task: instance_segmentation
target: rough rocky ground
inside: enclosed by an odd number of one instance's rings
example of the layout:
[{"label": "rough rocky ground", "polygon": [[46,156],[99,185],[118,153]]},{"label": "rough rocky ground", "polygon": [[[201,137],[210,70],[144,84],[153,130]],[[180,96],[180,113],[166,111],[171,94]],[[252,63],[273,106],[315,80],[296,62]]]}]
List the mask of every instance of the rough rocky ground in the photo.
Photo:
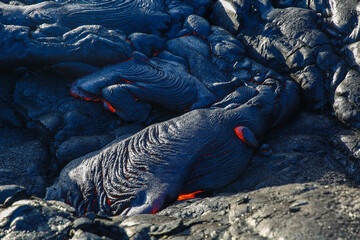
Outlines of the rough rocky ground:
[{"label": "rough rocky ground", "polygon": [[[10,74],[0,73],[0,239],[231,239],[360,239],[360,195],[359,190],[360,174],[360,133],[339,123],[335,116],[349,125],[359,128],[359,39],[359,10],[354,11],[357,1],[271,1],[275,9],[270,15],[260,3],[269,1],[246,1],[236,0],[237,9],[243,18],[235,18],[228,12],[229,18],[220,18],[216,14],[216,7],[210,23],[222,26],[233,34],[234,38],[220,43],[214,47],[214,64],[222,71],[235,62],[232,76],[256,81],[247,83],[256,85],[257,77],[261,79],[263,73],[269,71],[256,63],[260,63],[296,80],[302,88],[302,97],[304,108],[287,124],[269,132],[262,141],[272,146],[272,156],[266,157],[256,152],[245,174],[230,185],[215,192],[198,194],[197,198],[175,202],[154,215],[104,217],[91,214],[81,217],[76,216],[72,208],[62,202],[46,202],[40,199],[61,168],[73,159],[100,148],[117,138],[124,138],[144,128],[142,124],[126,124],[102,108],[101,104],[83,101],[70,95],[69,88],[75,77],[48,70],[30,71],[20,68]],[[155,109],[147,122],[161,121],[173,117],[159,109]],[[333,118],[327,108],[333,108],[336,114]],[[187,8],[179,4],[185,17]],[[222,0],[217,5],[230,2]],[[311,113],[305,110],[318,110]],[[188,30],[192,27],[185,25]]]},{"label": "rough rocky ground", "polygon": [[[118,216],[114,217],[97,216],[90,214],[83,217],[75,216],[74,209],[61,202],[46,202],[32,195],[44,190],[42,174],[34,172],[30,174],[25,171],[22,176],[8,178],[2,174],[2,184],[16,184],[26,186],[28,194],[25,189],[18,186],[0,186],[1,207],[0,212],[0,238],[5,239],[143,239],[302,239],[355,239],[360,237],[359,223],[360,219],[360,195],[358,181],[359,162],[357,150],[358,138],[356,132],[344,128],[336,119],[332,119],[322,114],[301,112],[286,125],[270,132],[263,141],[271,145],[273,154],[268,158],[257,153],[243,176],[227,187],[211,193],[200,193],[193,199],[178,201],[154,215],[139,215],[131,217]],[[26,135],[16,138],[19,130],[2,127],[3,131],[7,130],[8,136],[13,136],[13,142],[7,142],[7,151],[1,151],[1,165],[13,157],[25,160],[7,168],[23,166],[28,161],[39,162],[41,154],[36,151],[29,152],[29,146],[41,152],[41,141],[34,137],[26,142]],[[34,185],[32,177],[38,174],[36,191],[29,187]],[[14,173],[23,172],[14,170]]]}]

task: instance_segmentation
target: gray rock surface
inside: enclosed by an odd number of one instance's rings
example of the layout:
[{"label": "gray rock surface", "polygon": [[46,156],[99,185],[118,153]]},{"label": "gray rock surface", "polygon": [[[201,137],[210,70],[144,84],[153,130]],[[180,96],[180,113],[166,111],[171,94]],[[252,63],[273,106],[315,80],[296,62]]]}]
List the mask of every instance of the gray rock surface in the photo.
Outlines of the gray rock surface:
[{"label": "gray rock surface", "polygon": [[360,71],[360,41],[353,43],[348,45],[343,49],[346,56],[346,59],[349,65],[354,68],[358,70],[356,71]]},{"label": "gray rock surface", "polygon": [[71,96],[69,92],[69,86],[74,79],[52,73],[37,73],[31,72],[24,75],[16,84],[14,96],[15,103],[26,109],[28,117],[35,121],[39,121],[44,127],[54,135],[55,140],[61,142],[73,136],[84,135],[98,135],[104,132],[109,132],[122,124],[120,120],[105,110],[100,106],[93,102],[81,101]]},{"label": "gray rock surface", "polygon": [[[250,192],[227,196],[192,200],[192,203],[179,203],[175,211],[172,207],[159,214],[171,215],[180,212],[185,213],[191,211],[191,215],[187,213],[184,225],[185,229],[174,235],[164,239],[250,239],[321,239],[358,238],[360,233],[357,227],[357,223],[360,217],[357,212],[359,203],[358,198],[358,189],[344,185],[333,187],[310,182],[305,184],[291,184],[264,188]],[[195,215],[195,210],[202,213]]]},{"label": "gray rock surface", "polygon": [[80,136],[73,137],[68,140],[63,142],[58,148],[56,152],[57,161],[58,161],[60,165],[65,165],[69,162],[74,159],[82,156],[86,154],[97,150],[103,147],[110,142],[116,138],[109,134],[110,135]]},{"label": "gray rock surface", "polygon": [[12,204],[12,206],[5,209],[0,209],[0,238],[5,239],[62,239],[67,236],[73,219],[72,208],[63,203],[57,202],[46,202],[40,199],[36,199],[32,200],[21,200]]},{"label": "gray rock surface", "polygon": [[[2,227],[0,233],[5,239],[20,238],[34,239],[38,238],[49,239],[57,238],[85,239],[244,239],[339,239],[355,239],[360,237],[358,226],[360,219],[360,195],[357,184],[353,177],[358,175],[358,171],[353,171],[357,164],[349,165],[357,156],[359,141],[358,133],[345,129],[335,120],[322,115],[303,112],[296,116],[286,125],[271,131],[263,141],[270,144],[273,152],[270,157],[264,157],[260,153],[256,154],[244,175],[228,186],[218,191],[198,194],[196,198],[175,202],[155,215],[148,215],[103,217],[89,213],[82,217],[74,217],[74,209],[61,202],[45,202],[38,199],[22,200],[0,207],[0,222]],[[22,191],[20,187],[4,187],[3,189],[9,188]]]},{"label": "gray rock surface", "polygon": [[360,128],[359,120],[360,118],[360,107],[359,103],[360,95],[360,83],[359,81],[360,77],[360,73],[356,71],[350,70],[347,74],[345,78],[339,85],[336,89],[335,94],[333,107],[336,115],[341,121],[352,126],[356,128]]},{"label": "gray rock surface", "polygon": [[[360,176],[360,86],[360,5],[358,0],[218,0],[181,1],[177,0],[125,1],[134,12],[123,22],[108,20],[110,15],[122,8],[121,1],[109,1],[117,6],[105,14],[96,14],[96,18],[82,19],[92,24],[97,24],[100,16],[102,25],[80,26],[82,13],[76,13],[61,1],[26,0],[14,1],[3,0],[0,4],[0,118],[0,239],[360,239],[360,194],[359,190]],[[70,96],[69,89],[76,78],[98,71],[100,67],[128,59],[134,49],[150,57],[155,56],[182,64],[220,99],[212,107],[237,107],[256,95],[254,88],[262,85],[265,80],[275,78],[282,82],[294,80],[300,86],[303,109],[286,124],[281,124],[259,140],[266,144],[255,153],[244,175],[227,186],[212,192],[197,193],[195,198],[173,202],[154,215],[120,216],[107,217],[89,212],[83,216],[75,216],[75,210],[65,203],[40,199],[65,164],[72,159],[98,149],[115,139],[124,139],[152,124],[178,116],[158,106],[154,106],[146,124],[128,124],[104,109],[99,102],[84,101]],[[71,24],[62,10],[73,13],[75,23]],[[291,99],[281,112],[287,118],[287,109],[292,103]],[[70,3],[79,6],[89,1],[75,0]],[[147,12],[138,11],[140,5],[151,10]],[[65,21],[52,21],[60,15]],[[121,12],[118,19],[126,15]],[[316,110],[315,114],[305,110]]]},{"label": "gray rock surface", "polygon": [[45,193],[46,185],[46,173],[50,162],[48,158],[48,151],[42,140],[37,134],[27,131],[23,131],[15,129],[5,129],[0,130],[0,185],[16,184],[23,186],[27,189],[29,194],[35,194],[42,197]]},{"label": "gray rock surface", "polygon": [[194,32],[199,35],[204,37],[208,37],[210,33],[210,25],[207,20],[197,15],[190,15],[188,17],[184,23],[184,28],[190,30],[188,31]]},{"label": "gray rock surface", "polygon": [[1,185],[0,188],[0,204],[7,205],[12,201],[15,199],[19,198],[26,197],[26,190],[24,187],[17,185]]}]

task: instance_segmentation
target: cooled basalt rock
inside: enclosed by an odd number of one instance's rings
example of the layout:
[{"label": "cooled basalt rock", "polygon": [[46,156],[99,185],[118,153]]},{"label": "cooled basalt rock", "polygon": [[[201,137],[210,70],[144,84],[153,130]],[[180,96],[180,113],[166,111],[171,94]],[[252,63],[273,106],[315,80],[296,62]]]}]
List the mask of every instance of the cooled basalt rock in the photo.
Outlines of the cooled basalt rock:
[{"label": "cooled basalt rock", "polygon": [[187,29],[192,32],[204,37],[208,37],[210,33],[210,25],[207,20],[199,16],[195,15],[190,15],[186,20],[184,23],[184,29]]},{"label": "cooled basalt rock", "polygon": [[55,74],[51,71],[46,73],[37,72],[33,72],[25,74],[16,82],[14,93],[14,102],[23,108],[27,111],[27,117],[34,121],[38,121],[54,137],[56,141],[62,142],[73,136],[94,135],[99,135],[105,132],[111,132],[121,125],[121,121],[111,114],[104,110],[97,104],[92,102],[82,101],[71,96],[69,88],[73,79],[62,75]]},{"label": "cooled basalt rock", "polygon": [[129,35],[127,39],[131,42],[131,45],[134,50],[140,52],[144,54],[148,57],[152,57],[154,54],[158,54],[160,52],[165,48],[165,44],[166,40],[165,39],[155,35],[140,33],[133,33]]},{"label": "cooled basalt rock", "polygon": [[[203,189],[213,189],[225,184],[233,179],[244,170],[253,151],[235,135],[234,128],[243,124],[240,116],[235,115],[232,123],[221,116],[221,110],[196,110],[176,119],[159,124],[153,125],[133,136],[122,141],[111,145],[99,152],[74,161],[64,168],[58,182],[48,190],[46,198],[67,201],[72,205],[76,207],[79,214],[83,214],[87,211],[101,212],[108,215],[132,215],[140,213],[150,213],[158,211],[167,201],[175,200],[181,191],[187,193]],[[217,137],[220,132],[228,132],[231,139],[224,139]],[[221,126],[215,126],[211,121],[217,121],[223,118]],[[226,161],[233,161],[231,171],[226,165]],[[256,137],[251,134],[244,141],[252,141]],[[190,154],[175,149],[189,149]],[[221,153],[214,152],[213,148],[222,149]],[[168,151],[167,146],[172,146],[173,151]],[[219,176],[219,168],[224,169]],[[209,180],[215,178],[219,179],[215,182]],[[197,142],[197,148],[191,141]],[[212,163],[215,158],[219,163]],[[214,131],[220,131],[217,135]],[[199,136],[195,139],[191,136]],[[245,132],[250,130],[246,128]]]},{"label": "cooled basalt rock", "polygon": [[331,14],[331,22],[334,29],[343,37],[345,37],[344,42],[353,42],[359,40],[359,23],[360,19],[359,16],[360,10],[360,6],[358,1],[350,0],[344,1],[329,1],[330,10]]},{"label": "cooled basalt rock", "polygon": [[144,55],[138,52],[134,52],[133,58],[127,61],[112,66],[106,67],[99,71],[79,79],[74,83],[71,89],[72,94],[81,98],[93,100],[101,100],[114,112],[121,118],[126,121],[141,122],[145,122],[150,113],[151,107],[150,103],[157,104],[173,111],[184,112],[190,110],[207,106],[216,101],[216,96],[212,93],[197,79],[188,73],[184,65],[156,57],[149,59]]},{"label": "cooled basalt rock", "polygon": [[40,29],[36,32],[32,32],[30,27],[19,25],[10,25],[0,24],[1,45],[0,68],[4,70],[9,70],[13,68],[22,66],[29,67],[49,66],[63,62],[72,62],[76,61],[100,66],[120,61],[128,58],[131,54],[131,49],[122,32],[107,29],[98,25],[91,25],[81,26],[72,30],[68,29],[63,30],[54,29],[55,33],[51,34],[47,33],[48,28]]},{"label": "cooled basalt rock", "polygon": [[335,111],[335,115],[343,122],[352,126],[356,128],[360,128],[360,117],[359,113],[360,105],[360,84],[359,86],[360,73],[352,70],[347,73],[345,80],[340,83],[335,92],[335,98],[334,102],[333,107]]},{"label": "cooled basalt rock", "polygon": [[314,239],[338,237],[358,237],[359,233],[356,229],[356,222],[360,215],[352,213],[357,210],[357,189],[343,185],[332,187],[310,182],[309,183],[267,187],[253,191],[229,196],[223,196],[199,199],[186,202],[179,202],[158,214],[182,218],[184,223],[184,229],[179,229],[177,233],[163,239],[176,239],[182,237],[188,237],[194,239],[210,238],[217,239],[250,239],[283,238],[290,239],[309,238]]},{"label": "cooled basalt rock", "polygon": [[115,139],[115,137],[109,134],[108,135],[92,136],[81,136],[73,137],[62,143],[58,148],[56,152],[56,157],[58,162],[61,166],[65,166],[69,162],[74,159],[85,155],[89,153],[97,150],[103,147]]},{"label": "cooled basalt rock", "polygon": [[0,227],[1,225],[0,236],[3,239],[9,239],[20,238],[33,239],[40,238],[44,239],[57,238],[66,238],[70,229],[72,221],[74,217],[73,212],[71,207],[61,202],[46,202],[37,198],[36,200],[21,200],[16,202],[9,208],[0,210]]},{"label": "cooled basalt rock", "polygon": [[360,43],[359,41],[354,43],[353,43],[346,46],[345,47],[343,50],[344,53],[347,61],[350,66],[358,71],[360,71]]},{"label": "cooled basalt rock", "polygon": [[360,154],[359,148],[360,144],[360,139],[358,131],[347,130],[343,130],[345,131],[341,131],[331,138],[331,146],[339,153],[343,154],[348,157],[339,158],[338,161],[341,165],[348,173],[350,175],[357,181],[359,181],[360,165],[360,160],[359,162]]},{"label": "cooled basalt rock", "polygon": [[48,158],[48,150],[39,135],[28,130],[10,129],[2,128],[0,132],[0,185],[12,185],[14,184],[24,186],[29,194],[37,195],[43,197],[46,189],[46,184],[45,175],[50,162]]},{"label": "cooled basalt rock", "polygon": [[[328,101],[330,83],[332,80],[335,84],[339,84],[339,80],[333,81],[337,69],[345,64],[334,54],[330,40],[317,26],[317,17],[316,12],[308,9],[296,8],[274,8],[269,1],[257,1],[253,2],[243,1],[233,1],[233,6],[234,10],[238,16],[242,16],[244,23],[237,36],[247,47],[251,58],[282,73],[293,73],[292,78],[302,86],[302,99],[306,106],[312,109],[317,109],[325,105]],[[212,14],[221,14],[215,7]],[[214,19],[212,24],[217,24],[221,20]],[[343,79],[344,75],[340,76],[336,75],[338,77]],[[230,31],[231,28],[223,26]],[[331,86],[332,91],[335,86]],[[324,53],[327,57],[323,57]]]},{"label": "cooled basalt rock", "polygon": [[57,2],[47,1],[37,4],[20,6],[0,3],[1,18],[0,19],[1,23],[8,25],[17,25],[33,27],[43,23],[51,24],[58,23],[63,27],[72,29],[84,25],[101,25],[108,28],[116,29],[120,29],[128,34],[133,32],[156,33],[160,31],[168,29],[168,25],[170,22],[170,16],[162,12],[165,8],[165,4],[163,0],[147,1],[133,1],[122,0],[118,1],[109,1],[105,3],[101,3],[96,1],[69,1]]},{"label": "cooled basalt rock", "polygon": [[93,211],[108,215],[130,215],[156,212],[169,202],[176,199],[180,193],[189,193],[201,190],[212,190],[228,184],[244,171],[253,151],[258,145],[256,138],[260,138],[270,127],[281,123],[287,118],[287,114],[295,110],[297,106],[282,104],[289,100],[292,104],[297,102],[297,86],[288,82],[285,88],[276,81],[268,79],[257,88],[258,94],[242,105],[230,107],[226,110],[218,107],[207,109],[195,110],[176,118],[160,123],[152,125],[129,138],[113,143],[102,150],[73,161],[64,168],[57,183],[48,189],[46,198],[61,200],[69,203],[76,208],[78,215]]},{"label": "cooled basalt rock", "polygon": [[0,204],[4,204],[4,205],[9,203],[13,200],[10,199],[22,198],[22,197],[26,198],[26,190],[24,187],[17,185],[1,185],[0,188]]},{"label": "cooled basalt rock", "polygon": [[314,0],[286,1],[277,0],[273,2],[274,6],[279,8],[296,7],[300,8],[311,9],[318,13],[321,20],[319,23],[324,31],[333,37],[338,38],[340,43],[350,43],[356,41],[359,37],[359,24],[358,26],[359,18],[358,1],[350,0],[341,1],[323,0]]},{"label": "cooled basalt rock", "polygon": [[241,30],[243,22],[242,21],[242,16],[237,11],[236,6],[232,1],[224,0],[219,0],[221,1],[215,1],[217,2],[213,5],[213,9],[210,19],[212,23],[212,24],[220,26],[226,29],[231,33],[235,35]]},{"label": "cooled basalt rock", "polygon": [[37,4],[30,2],[23,4],[12,4],[0,2],[0,30],[2,55],[0,59],[0,68],[8,70],[20,66],[36,67],[40,65],[51,65],[66,62],[79,62],[102,66],[113,63],[129,58],[129,43],[124,41],[123,34],[129,35],[136,32],[146,34],[162,35],[167,34],[171,36],[181,29],[184,19],[193,13],[205,14],[211,5],[211,1],[200,1],[183,3],[179,5],[187,5],[190,10],[178,16],[174,15],[176,6],[172,5],[174,1],[157,0],[153,1],[140,1],[117,0],[104,3],[96,1],[43,1]]},{"label": "cooled basalt rock", "polygon": [[[69,205],[59,202],[52,202],[41,215],[53,220],[49,213],[55,210],[57,216],[64,216],[70,223],[64,231],[59,234],[65,238],[81,239],[81,237],[88,237],[92,239],[120,239],[155,238],[168,239],[191,238],[246,238],[285,237],[289,239],[308,238],[309,231],[315,238],[329,238],[333,236],[356,239],[359,235],[357,224],[359,218],[358,214],[358,187],[346,175],[337,164],[337,158],[347,159],[347,156],[333,151],[334,147],[329,145],[327,140],[338,133],[349,139],[357,135],[343,132],[344,128],[336,120],[323,115],[303,112],[295,116],[292,121],[273,131],[268,134],[265,141],[273,147],[273,157],[266,158],[256,154],[245,174],[230,185],[204,197],[178,201],[168,206],[157,214],[153,215],[146,215],[105,217],[89,213],[81,217],[75,217],[73,208],[68,207],[63,209],[69,216],[58,210],[59,206],[65,207]],[[14,236],[39,236],[51,238],[53,232],[45,230],[39,233],[35,231],[28,231],[34,228],[25,225],[22,230],[15,228],[6,228],[3,233],[8,235],[10,239]],[[13,226],[17,225],[21,218],[26,219],[34,213],[31,211],[18,211],[16,221],[7,218],[3,221],[10,223],[14,222]],[[60,229],[62,222],[52,221],[48,223],[51,229]],[[18,202],[11,206],[0,208],[0,212],[4,211],[18,205],[31,205],[27,202]],[[40,218],[33,221],[44,226]],[[276,226],[271,219],[277,222]],[[281,221],[285,218],[286,222]]]},{"label": "cooled basalt rock", "polygon": [[[48,189],[47,198],[55,198],[74,206],[75,211],[64,204],[33,199],[15,202],[28,197],[23,187],[9,186],[0,187],[1,204],[0,209],[0,238],[74,238],[108,239],[235,238],[284,238],[289,239],[312,238],[358,238],[358,186],[360,167],[358,159],[359,137],[355,131],[347,130],[333,119],[308,113],[298,115],[287,125],[282,127],[300,105],[309,110],[318,110],[329,115],[333,113],[346,125],[359,129],[358,109],[359,47],[359,2],[354,0],[287,1],[267,0],[204,0],[100,1],[94,0],[48,1],[36,0],[6,1],[0,2],[0,69],[9,73],[0,75],[0,184],[22,184],[28,193],[43,197],[47,180],[57,176],[61,167],[74,158],[80,157],[67,165],[54,185]],[[198,190],[206,191],[194,196],[199,198],[172,203],[180,193],[189,193]],[[160,211],[159,215],[122,216]],[[102,147],[103,149],[85,156],[79,156]],[[78,100],[69,94],[70,87],[73,95],[83,98]],[[103,106],[119,115],[104,111]],[[129,125],[127,121],[143,123]],[[75,220],[74,211],[80,216]]]}]

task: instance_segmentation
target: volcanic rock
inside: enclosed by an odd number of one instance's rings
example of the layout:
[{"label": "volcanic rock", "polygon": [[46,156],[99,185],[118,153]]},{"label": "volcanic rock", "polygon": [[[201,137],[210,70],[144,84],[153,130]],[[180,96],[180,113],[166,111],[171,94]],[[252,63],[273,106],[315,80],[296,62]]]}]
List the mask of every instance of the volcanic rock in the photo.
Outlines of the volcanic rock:
[{"label": "volcanic rock", "polygon": [[335,92],[335,97],[333,107],[335,111],[335,115],[343,122],[351,126],[356,128],[360,128],[359,119],[360,117],[359,112],[360,108],[359,104],[360,94],[360,86],[359,81],[360,77],[360,73],[356,71],[352,70],[347,74],[345,79],[340,83]]},{"label": "volcanic rock", "polygon": [[56,153],[57,161],[58,159],[59,164],[63,166],[67,164],[69,161],[82,156],[86,154],[97,150],[101,148],[116,138],[111,135],[103,135],[101,136],[79,136],[73,137],[68,140],[63,142],[59,147]]},{"label": "volcanic rock", "polygon": [[0,131],[0,184],[3,185],[15,184],[23,186],[26,188],[29,194],[35,194],[39,196],[44,196],[46,186],[45,177],[49,164],[48,151],[39,136],[31,132],[5,128]]},{"label": "volcanic rock", "polygon": [[71,223],[73,219],[72,208],[65,204],[60,202],[48,202],[38,199],[32,200],[21,200],[13,203],[11,207],[4,209],[0,209],[0,235],[2,239],[26,238],[27,239],[63,239],[67,237],[71,226]]},{"label": "volcanic rock", "polygon": [[[360,5],[358,0],[251,0],[212,0],[182,1],[178,0],[124,1],[59,1],[27,0],[15,1],[3,0],[0,4],[0,163],[0,239],[359,239],[360,205],[359,187],[360,179],[360,86]],[[244,174],[220,189],[198,193],[194,198],[170,202],[156,214],[141,214],[134,216],[106,216],[89,211],[82,216],[76,216],[74,208],[63,202],[42,200],[47,187],[53,184],[62,167],[72,160],[99,149],[108,144],[123,141],[152,124],[169,120],[187,112],[176,112],[154,103],[144,124],[129,123],[116,117],[106,101],[89,96],[72,96],[69,90],[77,78],[101,72],[105,65],[128,61],[136,50],[149,68],[160,68],[145,59],[156,58],[183,65],[183,72],[198,79],[212,97],[206,108],[236,109],[250,103],[255,97],[262,98],[277,96],[269,117],[273,124],[268,132],[257,137],[261,145],[255,152]],[[252,112],[248,112],[248,122],[264,122]],[[255,131],[265,132],[262,123]],[[256,108],[260,113],[263,106],[257,102]],[[167,99],[162,99],[160,103],[167,103]],[[275,85],[277,90],[270,93]],[[177,149],[185,152],[189,149]]]}]

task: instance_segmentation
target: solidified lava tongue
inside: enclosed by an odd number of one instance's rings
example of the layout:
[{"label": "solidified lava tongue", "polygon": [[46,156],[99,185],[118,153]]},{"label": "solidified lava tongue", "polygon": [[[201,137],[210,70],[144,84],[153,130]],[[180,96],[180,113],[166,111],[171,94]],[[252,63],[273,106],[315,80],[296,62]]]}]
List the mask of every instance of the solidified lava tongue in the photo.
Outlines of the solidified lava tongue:
[{"label": "solidified lava tongue", "polygon": [[[266,132],[281,114],[275,113],[273,105],[279,100],[278,93],[285,98],[287,93],[279,89],[279,85],[266,82],[258,87],[259,94],[240,106],[227,109],[214,107],[210,109],[197,109],[176,118],[150,126],[136,134],[124,140],[115,142],[98,152],[75,160],[67,165],[63,170],[58,181],[52,187],[48,189],[46,199],[55,199],[67,201],[76,208],[78,214],[84,214],[89,211],[99,212],[109,215],[131,215],[141,213],[155,213],[170,201],[176,200],[180,193],[188,194],[200,191],[214,190],[231,182],[244,171],[251,157],[258,138]],[[297,85],[287,84],[296,91]]]},{"label": "solidified lava tongue", "polygon": [[[75,160],[67,165],[62,171],[59,179],[47,192],[46,199],[56,199],[66,201],[76,208],[78,215],[91,211],[109,215],[131,215],[141,213],[155,213],[171,200],[192,198],[199,192],[213,190],[228,184],[243,172],[253,152],[258,146],[258,141],[269,128],[282,122],[298,107],[298,89],[296,84],[243,56],[243,44],[223,29],[210,25],[206,20],[198,16],[192,15],[187,20],[183,30],[163,44],[159,44],[149,35],[132,35],[128,42],[135,50],[132,56],[117,64],[107,66],[74,82],[71,88],[71,94],[86,100],[103,102],[106,108],[126,121],[145,122],[151,112],[151,104],[158,104],[171,111],[183,112],[192,111],[181,116],[149,127],[131,137],[108,146],[99,152]],[[140,39],[150,39],[147,47]],[[209,110],[195,110],[211,106]],[[143,50],[147,55],[138,52]]]},{"label": "solidified lava tongue", "polygon": [[[39,1],[35,4],[0,3],[0,69],[9,70],[18,69],[50,73],[72,69],[77,78],[70,89],[71,95],[89,101],[99,102],[125,122],[156,123],[133,135],[122,138],[98,151],[74,160],[63,169],[57,182],[48,190],[46,198],[62,200],[75,207],[78,214],[97,212],[109,215],[131,215],[141,213],[155,213],[168,203],[177,199],[180,193],[194,195],[200,191],[210,191],[224,186],[235,179],[242,173],[265,134],[270,128],[283,124],[301,105],[308,110],[326,110],[329,103],[339,119],[352,127],[359,128],[360,111],[360,88],[357,80],[359,76],[360,6],[357,0],[335,1],[320,1],[218,0],[181,1],[175,0],[116,0],[103,2],[95,0],[68,1]],[[82,121],[93,113],[87,108],[82,116],[75,111],[78,105],[56,101],[53,108],[40,96],[35,99],[42,104],[35,114],[28,114],[51,128],[57,143],[77,134]],[[27,96],[34,96],[31,85],[24,81],[18,81],[14,99],[28,109],[35,108],[25,101]],[[50,111],[57,111],[52,115],[64,115],[63,120],[43,121]],[[163,113],[166,117],[159,117],[156,111]]]}]

